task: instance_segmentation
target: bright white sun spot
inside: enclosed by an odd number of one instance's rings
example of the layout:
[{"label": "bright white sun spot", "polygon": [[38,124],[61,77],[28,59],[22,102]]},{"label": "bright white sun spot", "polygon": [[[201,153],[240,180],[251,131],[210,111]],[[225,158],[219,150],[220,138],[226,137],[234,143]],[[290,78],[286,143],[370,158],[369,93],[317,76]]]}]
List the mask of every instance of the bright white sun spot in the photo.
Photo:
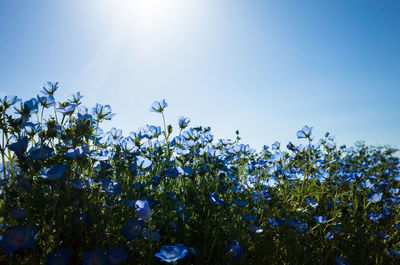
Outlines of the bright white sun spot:
[{"label": "bright white sun spot", "polygon": [[116,30],[123,31],[126,40],[132,43],[132,45],[142,53],[146,54],[155,52],[159,49],[164,49],[169,46],[174,45],[184,35],[186,31],[190,29],[190,22],[193,21],[193,17],[196,13],[194,2],[185,0],[115,0],[106,2],[105,8],[107,8],[112,20],[116,21]]}]

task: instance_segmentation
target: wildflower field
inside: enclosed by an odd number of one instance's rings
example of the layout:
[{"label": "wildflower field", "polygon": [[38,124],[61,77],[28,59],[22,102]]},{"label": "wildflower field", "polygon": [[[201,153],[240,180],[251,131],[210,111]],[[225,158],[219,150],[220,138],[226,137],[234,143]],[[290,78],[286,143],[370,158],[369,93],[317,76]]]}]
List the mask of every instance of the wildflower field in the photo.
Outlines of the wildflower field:
[{"label": "wildflower field", "polygon": [[189,118],[180,117],[174,126],[164,123],[169,107],[164,100],[154,102],[149,110],[160,116],[160,125],[148,125],[126,135],[120,129],[102,130],[102,123],[114,116],[110,106],[98,104],[90,109],[83,105],[80,92],[65,101],[57,102],[54,97],[59,84],[49,82],[37,97],[24,101],[15,96],[0,98],[1,153],[0,196],[0,264],[160,264],[164,263],[199,264],[400,264],[400,219],[399,215],[400,189],[400,162],[395,149],[372,147],[359,143],[353,147],[337,146],[334,138],[327,134],[319,140],[312,134],[312,127],[306,126],[292,135],[304,143],[299,145],[275,143],[259,152],[240,142],[239,132],[234,140],[216,140],[208,127],[189,128]]}]

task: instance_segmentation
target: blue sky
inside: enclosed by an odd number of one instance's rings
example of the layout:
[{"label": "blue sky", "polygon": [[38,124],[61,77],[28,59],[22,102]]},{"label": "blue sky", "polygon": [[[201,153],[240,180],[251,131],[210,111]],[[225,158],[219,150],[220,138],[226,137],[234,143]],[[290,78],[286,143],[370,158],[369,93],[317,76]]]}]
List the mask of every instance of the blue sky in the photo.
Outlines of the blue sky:
[{"label": "blue sky", "polygon": [[216,138],[235,138],[235,130],[239,130],[244,143],[248,143],[259,150],[263,144],[269,145],[276,140],[286,143],[296,138],[296,131],[306,124],[313,126],[316,137],[322,137],[327,130],[336,137],[339,144],[352,144],[358,140],[365,140],[368,144],[400,146],[400,8],[399,1],[306,1],[171,0],[108,0],[31,1],[0,0],[0,94],[16,94],[26,100],[36,95],[45,81],[59,81],[58,101],[66,99],[70,93],[80,91],[84,96],[83,103],[90,108],[97,103],[110,104],[117,115],[112,121],[104,124],[104,128],[117,127],[122,129],[125,135],[146,124],[161,125],[160,117],[148,110],[153,101],[165,98],[169,105],[166,112],[168,122],[176,126],[179,115],[190,117],[192,126],[202,125],[211,126]]}]

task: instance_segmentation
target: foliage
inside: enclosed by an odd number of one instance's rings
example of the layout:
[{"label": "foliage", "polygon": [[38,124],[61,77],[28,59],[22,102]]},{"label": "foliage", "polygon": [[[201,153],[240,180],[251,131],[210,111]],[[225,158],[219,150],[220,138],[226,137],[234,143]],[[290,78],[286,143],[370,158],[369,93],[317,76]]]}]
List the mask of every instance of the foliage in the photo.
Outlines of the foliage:
[{"label": "foliage", "polygon": [[14,95],[0,99],[2,172],[0,182],[0,264],[158,264],[162,261],[186,264],[399,264],[400,237],[399,202],[400,165],[394,148],[377,148],[358,143],[353,147],[337,147],[334,138],[327,133],[324,138],[316,142],[312,135],[312,127],[306,126],[296,134],[304,143],[300,145],[289,143],[284,150],[278,142],[258,152],[241,143],[238,131],[236,140],[214,140],[209,127],[186,128],[190,121],[185,116],[178,119],[178,131],[174,137],[173,127],[166,124],[164,115],[168,105],[165,100],[153,103],[150,111],[161,114],[163,127],[148,125],[126,136],[122,136],[122,131],[114,128],[104,133],[99,124],[114,117],[110,106],[98,104],[90,111],[81,104],[82,95],[78,93],[67,101],[55,103],[54,95],[59,84],[49,82],[38,97],[23,102]]}]

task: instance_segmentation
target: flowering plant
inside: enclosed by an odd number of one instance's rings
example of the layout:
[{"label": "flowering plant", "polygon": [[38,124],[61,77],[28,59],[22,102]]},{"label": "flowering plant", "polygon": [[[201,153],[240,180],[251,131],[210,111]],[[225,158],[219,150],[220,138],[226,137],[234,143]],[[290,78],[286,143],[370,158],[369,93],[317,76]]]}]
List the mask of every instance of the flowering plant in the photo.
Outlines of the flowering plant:
[{"label": "flowering plant", "polygon": [[395,149],[389,147],[377,148],[358,143],[353,147],[339,146],[328,133],[319,141],[314,140],[311,127],[305,126],[297,132],[298,141],[306,141],[297,145],[289,143],[286,147],[277,142],[259,152],[240,142],[239,136],[234,140],[215,140],[209,127],[189,128],[190,120],[184,116],[179,118],[176,134],[173,126],[166,123],[165,115],[168,105],[165,100],[154,102],[149,110],[161,115],[162,126],[148,125],[126,135],[115,127],[106,133],[101,127],[103,122],[111,120],[114,115],[109,105],[97,104],[91,111],[81,103],[83,97],[79,92],[64,102],[54,103],[58,84],[49,82],[43,89],[40,96],[24,101],[15,96],[0,98],[1,158],[0,191],[0,264],[157,264],[161,261],[196,264],[399,264],[400,243],[400,185],[400,164]]}]

